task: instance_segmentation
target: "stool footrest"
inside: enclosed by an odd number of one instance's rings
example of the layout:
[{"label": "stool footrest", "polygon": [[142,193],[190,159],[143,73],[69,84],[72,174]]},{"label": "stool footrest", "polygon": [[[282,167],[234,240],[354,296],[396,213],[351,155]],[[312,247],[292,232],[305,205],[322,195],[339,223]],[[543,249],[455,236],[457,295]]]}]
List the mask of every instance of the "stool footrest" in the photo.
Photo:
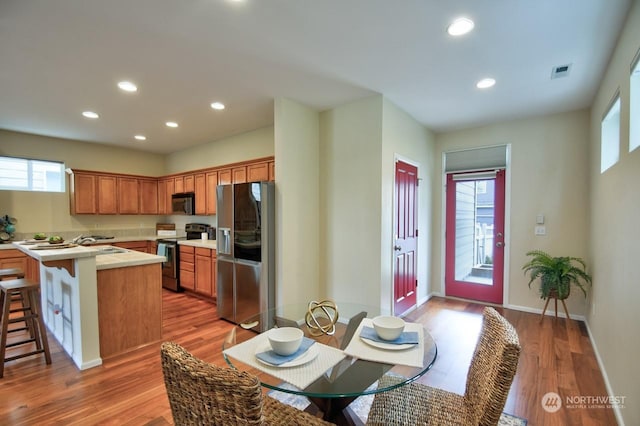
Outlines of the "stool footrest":
[{"label": "stool footrest", "polygon": [[[14,360],[34,355],[42,353],[46,353],[44,349],[39,349],[41,350],[30,351],[32,352],[17,355],[10,357],[5,358],[5,362]],[[47,360],[46,364],[51,364],[51,360]]]},{"label": "stool footrest", "polygon": [[13,347],[29,343],[36,342],[36,338],[32,338],[30,339],[17,342],[13,342],[8,344],[6,344],[6,348]]}]

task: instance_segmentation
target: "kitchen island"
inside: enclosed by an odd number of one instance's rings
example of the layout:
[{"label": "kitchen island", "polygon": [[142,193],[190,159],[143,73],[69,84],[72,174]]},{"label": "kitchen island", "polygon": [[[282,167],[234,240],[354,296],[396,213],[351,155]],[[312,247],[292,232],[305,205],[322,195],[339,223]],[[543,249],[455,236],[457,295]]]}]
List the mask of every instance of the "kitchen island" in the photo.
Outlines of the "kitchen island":
[{"label": "kitchen island", "polygon": [[41,295],[44,321],[47,327],[81,370],[101,365],[103,359],[161,339],[162,335],[162,301],[161,268],[164,257],[111,246],[89,247],[77,246],[57,248],[46,243],[16,242],[15,247],[40,262]]}]

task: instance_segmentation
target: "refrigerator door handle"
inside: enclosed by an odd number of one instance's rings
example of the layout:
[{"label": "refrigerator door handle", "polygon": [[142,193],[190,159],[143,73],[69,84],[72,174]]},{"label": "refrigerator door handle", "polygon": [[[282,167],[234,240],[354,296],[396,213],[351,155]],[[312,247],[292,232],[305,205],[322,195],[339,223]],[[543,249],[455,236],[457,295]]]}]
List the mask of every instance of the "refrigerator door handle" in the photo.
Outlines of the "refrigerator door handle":
[{"label": "refrigerator door handle", "polygon": [[241,259],[235,258],[234,261],[237,264],[239,264],[251,266],[260,266],[261,264],[261,262],[243,259]]}]

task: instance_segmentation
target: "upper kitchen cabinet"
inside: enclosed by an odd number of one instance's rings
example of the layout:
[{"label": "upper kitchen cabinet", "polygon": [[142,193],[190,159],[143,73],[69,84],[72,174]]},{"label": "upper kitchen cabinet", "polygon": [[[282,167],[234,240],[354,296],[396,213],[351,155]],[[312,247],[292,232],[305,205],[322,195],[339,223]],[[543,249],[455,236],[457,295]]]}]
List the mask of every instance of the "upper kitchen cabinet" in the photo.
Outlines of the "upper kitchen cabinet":
[{"label": "upper kitchen cabinet", "polygon": [[206,177],[205,173],[199,173],[193,176],[194,188],[193,192],[195,193],[195,215],[207,215],[207,203],[206,198],[207,194],[206,185]]},{"label": "upper kitchen cabinet", "polygon": [[251,164],[247,165],[246,170],[247,182],[265,181],[269,180],[269,162],[261,162],[259,163]]},{"label": "upper kitchen cabinet", "polygon": [[70,208],[71,214],[93,214],[97,213],[97,208],[96,183],[97,177],[93,174],[88,174],[79,172],[75,172],[70,175],[69,181],[70,195]]},{"label": "upper kitchen cabinet", "polygon": [[139,214],[158,214],[160,200],[159,183],[157,179],[138,179],[140,192],[139,203]]},{"label": "upper kitchen cabinet", "polygon": [[243,183],[247,182],[247,167],[245,166],[239,166],[241,167],[236,167],[232,168],[232,181],[234,184],[237,183]]},{"label": "upper kitchen cabinet", "polygon": [[218,172],[212,171],[214,172],[206,172],[206,183],[205,187],[206,195],[205,199],[206,201],[206,215],[212,215],[216,214],[217,198]]},{"label": "upper kitchen cabinet", "polygon": [[269,161],[269,181],[275,181],[275,161]]},{"label": "upper kitchen cabinet", "polygon": [[97,214],[118,214],[117,195],[117,179],[115,176],[107,175],[97,175]]},{"label": "upper kitchen cabinet", "polygon": [[175,176],[177,177],[173,178],[174,182],[174,193],[181,193],[185,192],[184,177],[185,176]]},{"label": "upper kitchen cabinet", "polygon": [[182,192],[194,192],[196,191],[195,186],[195,176],[193,175],[186,175],[183,177],[184,185],[184,191]]},{"label": "upper kitchen cabinet", "polygon": [[130,177],[117,177],[118,213],[123,214],[139,214],[139,190],[138,179]]},{"label": "upper kitchen cabinet", "polygon": [[217,172],[218,178],[218,185],[224,185],[231,184],[232,182],[232,176],[231,169],[223,169],[225,170],[220,170]]}]

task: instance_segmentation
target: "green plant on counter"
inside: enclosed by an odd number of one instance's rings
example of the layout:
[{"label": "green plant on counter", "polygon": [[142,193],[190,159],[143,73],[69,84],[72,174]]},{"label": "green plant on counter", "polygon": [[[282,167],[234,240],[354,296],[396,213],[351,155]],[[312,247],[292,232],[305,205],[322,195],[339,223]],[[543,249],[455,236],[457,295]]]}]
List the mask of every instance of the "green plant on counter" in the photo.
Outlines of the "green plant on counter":
[{"label": "green plant on counter", "polygon": [[590,275],[586,272],[586,264],[581,258],[573,257],[554,257],[541,250],[533,250],[526,253],[533,258],[522,267],[526,276],[528,272],[530,279],[528,285],[530,289],[533,280],[540,279],[540,286],[539,291],[541,299],[545,299],[552,297],[563,300],[569,296],[572,285],[578,287],[586,298],[586,286],[591,285],[592,279]]}]

